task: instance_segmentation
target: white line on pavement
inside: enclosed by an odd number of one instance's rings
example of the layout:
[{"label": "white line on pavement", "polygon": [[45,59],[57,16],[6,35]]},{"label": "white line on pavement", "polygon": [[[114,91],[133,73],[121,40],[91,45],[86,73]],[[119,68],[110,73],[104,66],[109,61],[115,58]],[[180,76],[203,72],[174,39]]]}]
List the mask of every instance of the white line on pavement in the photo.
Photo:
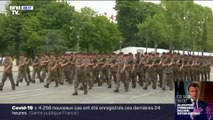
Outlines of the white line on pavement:
[{"label": "white line on pavement", "polygon": [[[19,91],[15,91],[4,93],[2,93],[0,92],[1,97],[3,95],[7,95],[18,94],[25,93],[33,91],[37,91],[48,90],[52,90],[57,88],[42,88],[40,89],[27,90]],[[60,88],[65,88],[69,86],[59,86],[61,87],[57,87]]]},{"label": "white line on pavement", "polygon": [[142,97],[147,96],[158,92],[150,92],[140,95],[128,98],[131,100]]},{"label": "white line on pavement", "polygon": [[[37,94],[28,95],[26,96],[27,95],[23,96],[12,97],[14,96],[10,97],[8,95],[8,98],[4,98],[2,99],[1,97],[0,101],[3,101],[1,102],[5,101],[4,102],[10,100],[22,99],[23,98],[33,97],[47,95],[52,94],[56,93],[56,92],[52,91],[48,92],[45,92]],[[71,91],[69,90],[63,90],[61,91],[57,91],[58,94],[58,92],[62,92]]]}]

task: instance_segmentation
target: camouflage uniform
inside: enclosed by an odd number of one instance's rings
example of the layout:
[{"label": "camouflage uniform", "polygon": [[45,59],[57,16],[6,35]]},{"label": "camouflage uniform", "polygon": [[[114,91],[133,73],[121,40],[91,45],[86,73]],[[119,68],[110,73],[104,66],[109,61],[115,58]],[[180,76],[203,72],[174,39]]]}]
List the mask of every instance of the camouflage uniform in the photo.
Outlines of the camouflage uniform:
[{"label": "camouflage uniform", "polygon": [[173,81],[174,83],[173,78],[173,74],[172,59],[168,57],[164,59],[163,62],[164,69],[163,74],[162,91],[163,90],[167,89],[166,88],[166,85],[168,85],[171,91],[172,89],[173,91]]},{"label": "camouflage uniform", "polygon": [[39,56],[36,56],[33,62],[33,66],[32,64],[33,70],[32,79],[32,83],[35,83],[35,77],[37,73],[37,75],[39,79],[41,83],[42,81],[41,82],[41,77],[40,73],[41,69],[40,64],[39,66],[40,61],[38,57]]},{"label": "camouflage uniform", "polygon": [[27,57],[25,57],[26,64],[25,67],[26,74],[28,78],[29,82],[33,82],[32,81],[30,73],[30,68],[31,60]]},{"label": "camouflage uniform", "polygon": [[107,65],[108,63],[106,58],[102,58],[100,61],[100,79],[101,83],[108,82],[109,78],[108,80],[108,70]]},{"label": "camouflage uniform", "polygon": [[117,77],[116,90],[115,88],[114,92],[119,92],[120,84],[121,80],[124,84],[124,87],[125,91],[128,91],[129,87],[128,81],[127,81],[125,77],[126,77],[125,73],[125,69],[123,69],[124,67],[123,59],[123,55],[119,56],[119,58],[117,62],[118,66],[116,77]]},{"label": "camouflage uniform", "polygon": [[26,59],[25,61],[24,56],[21,56],[18,63],[18,78],[17,76],[16,86],[18,86],[20,81],[24,79],[22,78],[24,78],[27,84],[27,87],[30,83],[27,76],[26,75],[26,69],[25,71],[26,67]]},{"label": "camouflage uniform", "polygon": [[84,66],[84,62],[81,58],[77,58],[76,61],[75,78],[74,87],[74,91],[73,95],[78,95],[78,88],[80,83],[82,83],[83,91],[84,89],[84,94],[87,94],[88,90],[87,89],[87,82],[85,78],[85,74],[83,69],[85,65]]},{"label": "camouflage uniform", "polygon": [[49,61],[48,64],[48,74],[46,86],[45,84],[44,87],[48,88],[50,83],[53,81],[55,81],[55,87],[58,87],[58,81],[57,76],[58,78],[57,73],[58,61],[56,59],[54,55],[56,55],[52,53],[52,55],[50,56],[52,56]]},{"label": "camouflage uniform", "polygon": [[9,79],[11,83],[12,90],[15,90],[15,85],[13,77],[12,70],[13,65],[12,58],[8,56],[7,56],[3,62],[4,70],[3,72],[3,76],[2,80],[0,84],[0,89],[2,92],[4,84],[7,78],[9,78]]},{"label": "camouflage uniform", "polygon": [[161,64],[162,60],[162,58],[158,56],[156,58],[155,64],[159,64],[156,66],[156,71],[159,78],[159,85],[157,86],[162,87],[163,75],[163,68]]},{"label": "camouflage uniform", "polygon": [[116,85],[117,81],[117,77],[116,76],[118,67],[117,64],[117,59],[114,57],[113,57],[109,64],[110,64],[110,71],[109,76],[109,80],[108,84],[109,84],[108,88],[111,88],[112,86],[112,81],[114,81]]},{"label": "camouflage uniform", "polygon": [[48,56],[42,56],[41,59],[41,64],[40,62],[41,68],[41,81],[43,82],[46,77],[46,73],[48,72],[48,63],[49,59]]},{"label": "camouflage uniform", "polygon": [[92,90],[93,85],[93,81],[92,77],[93,75],[91,71],[92,71],[92,65],[91,67],[92,63],[90,58],[86,58],[85,61],[84,74],[85,72],[85,78],[88,84],[90,90],[91,88]]},{"label": "camouflage uniform", "polygon": [[153,89],[156,89],[156,84],[157,76],[156,69],[154,65],[156,60],[152,57],[148,57],[150,58],[147,58],[145,66],[147,67],[147,69],[145,75],[146,77],[145,82],[143,88],[144,89],[146,90],[148,86],[149,84],[150,86],[151,81],[153,83],[152,86]]},{"label": "camouflage uniform", "polygon": [[181,77],[180,79],[181,75],[180,77],[180,68],[179,61],[180,61],[177,55],[176,54],[173,58],[173,66],[172,64],[173,68],[173,71],[174,79],[172,80],[176,81],[180,81]]},{"label": "camouflage uniform", "polygon": [[71,79],[70,83],[74,83],[73,82],[75,78],[75,59],[73,54],[69,59],[70,63],[70,79]]},{"label": "camouflage uniform", "polygon": [[[66,58],[62,59],[62,64],[61,68],[62,70],[62,75],[65,75],[63,76],[65,77],[61,79],[64,80],[64,79],[65,78],[69,84],[72,84],[71,75],[70,77],[71,70],[70,66],[71,68],[70,62],[68,58],[68,55]],[[63,83],[63,81],[60,82]]]}]

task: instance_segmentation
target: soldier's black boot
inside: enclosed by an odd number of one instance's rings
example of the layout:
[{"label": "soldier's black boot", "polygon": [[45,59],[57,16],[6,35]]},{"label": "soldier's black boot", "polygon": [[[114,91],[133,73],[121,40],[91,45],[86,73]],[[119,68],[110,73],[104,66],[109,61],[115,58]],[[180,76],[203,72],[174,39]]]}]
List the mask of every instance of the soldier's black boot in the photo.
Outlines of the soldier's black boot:
[{"label": "soldier's black boot", "polygon": [[1,89],[0,87],[0,91],[3,91],[2,87]]},{"label": "soldier's black boot", "polygon": [[45,81],[41,79],[40,78],[40,83],[43,83]]},{"label": "soldier's black boot", "polygon": [[58,87],[58,84],[56,84],[55,87]]},{"label": "soldier's black boot", "polygon": [[83,89],[82,85],[79,89],[79,90],[83,90]]},{"label": "soldier's black boot", "polygon": [[18,81],[15,85],[15,86],[19,86]]},{"label": "soldier's black boot", "polygon": [[145,90],[147,90],[147,87],[142,88]]},{"label": "soldier's black boot", "polygon": [[59,84],[63,85],[63,82],[59,82]]},{"label": "soldier's black boot", "polygon": [[87,94],[88,92],[89,91],[84,91],[84,94]]},{"label": "soldier's black boot", "polygon": [[108,88],[111,88],[112,86],[113,85],[109,85]]},{"label": "soldier's black boot", "polygon": [[47,84],[45,85],[44,86],[44,87],[49,88],[49,85]]},{"label": "soldier's black boot", "polygon": [[26,86],[29,86],[30,84],[30,82],[27,82]]},{"label": "soldier's black boot", "polygon": [[72,94],[73,96],[78,95],[78,93],[74,93]]},{"label": "soldier's black boot", "polygon": [[156,87],[154,86],[151,87],[154,89],[156,89]]},{"label": "soldier's black boot", "polygon": [[98,86],[102,86],[102,85],[101,81],[99,84],[98,82]]},{"label": "soldier's black boot", "polygon": [[71,82],[70,80],[69,84],[73,84],[72,80]]},{"label": "soldier's black boot", "polygon": [[117,89],[115,90],[113,91],[115,92],[119,92],[119,90]]},{"label": "soldier's black boot", "polygon": [[35,80],[32,80],[31,83],[35,83]]}]

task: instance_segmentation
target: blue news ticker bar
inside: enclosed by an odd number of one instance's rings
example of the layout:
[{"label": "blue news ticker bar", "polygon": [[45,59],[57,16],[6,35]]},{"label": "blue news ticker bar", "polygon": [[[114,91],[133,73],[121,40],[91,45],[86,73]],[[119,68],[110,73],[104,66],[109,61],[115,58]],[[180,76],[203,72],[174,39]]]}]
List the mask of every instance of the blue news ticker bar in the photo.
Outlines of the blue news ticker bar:
[{"label": "blue news ticker bar", "polygon": [[[175,118],[174,104],[1,104],[0,107],[1,113],[0,111],[0,116],[1,120],[174,120]],[[152,108],[154,110],[142,109],[139,110],[135,108],[145,108],[143,107]],[[65,114],[67,115],[55,114],[60,112],[61,110],[61,113],[77,113],[75,114]],[[112,110],[108,110],[105,108],[113,108]],[[68,109],[60,109],[66,107],[70,108]],[[116,107],[120,109],[121,109],[122,110],[115,110]],[[127,109],[122,109],[120,108],[125,108]],[[34,113],[38,113],[39,114],[34,114]],[[84,110],[82,109],[87,108]],[[11,114],[16,114],[14,115]]]}]

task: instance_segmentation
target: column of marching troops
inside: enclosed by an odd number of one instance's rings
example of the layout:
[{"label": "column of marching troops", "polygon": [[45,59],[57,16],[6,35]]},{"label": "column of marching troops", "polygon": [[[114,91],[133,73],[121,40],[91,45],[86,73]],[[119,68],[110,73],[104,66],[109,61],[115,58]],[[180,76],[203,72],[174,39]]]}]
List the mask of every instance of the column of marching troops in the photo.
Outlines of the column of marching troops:
[{"label": "column of marching troops", "polygon": [[[114,83],[115,85],[114,92],[119,92],[120,85],[123,83],[126,93],[129,89],[131,85],[133,90],[137,85],[141,86],[146,91],[150,84],[154,90],[158,86],[165,91],[167,87],[172,91],[174,86],[174,81],[210,81],[210,75],[211,67],[213,59],[209,56],[201,56],[183,55],[173,52],[175,53],[162,53],[161,55],[158,53],[146,53],[142,54],[138,53],[134,55],[130,53],[128,54],[118,53],[120,54],[95,54],[81,53],[65,54],[57,57],[53,52],[48,56],[47,54],[40,56],[36,55],[34,60],[32,61],[25,55],[21,53],[18,63],[18,76],[15,82],[13,78],[12,69],[13,63],[10,54],[5,54],[5,59],[3,63],[4,69],[1,83],[0,84],[0,89],[1,91],[8,76],[11,82],[12,90],[15,90],[15,86],[19,86],[19,83],[25,80],[27,87],[31,83],[35,83],[37,77],[41,83],[46,82],[44,87],[49,88],[50,82],[55,82],[55,87],[58,87],[59,84],[63,85],[65,81],[70,84],[74,84],[74,93],[71,95],[78,95],[78,90],[80,89],[84,90],[84,94],[88,94],[88,89],[92,89],[93,85],[97,83],[99,87],[106,83],[110,89]],[[33,68],[32,77],[30,74],[30,64]]]}]

